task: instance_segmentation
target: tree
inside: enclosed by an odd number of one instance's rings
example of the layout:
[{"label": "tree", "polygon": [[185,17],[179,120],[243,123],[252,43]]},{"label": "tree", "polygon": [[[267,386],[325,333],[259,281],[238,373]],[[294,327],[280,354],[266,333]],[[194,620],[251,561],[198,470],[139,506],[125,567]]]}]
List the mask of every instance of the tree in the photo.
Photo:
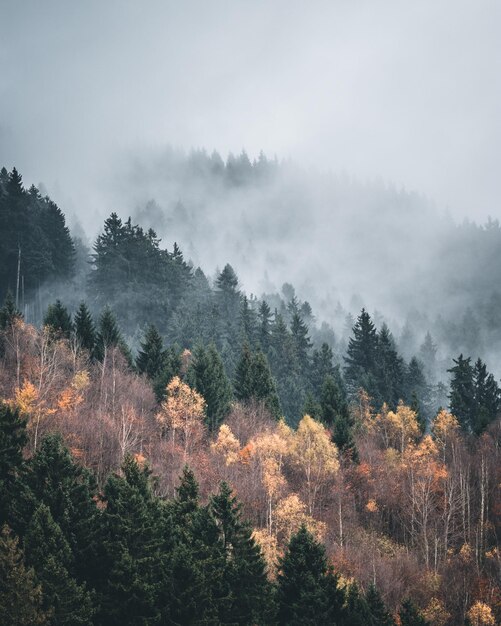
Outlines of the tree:
[{"label": "tree", "polygon": [[155,326],[151,324],[147,329],[140,345],[140,349],[136,358],[136,368],[140,374],[146,374],[151,380],[155,380],[160,374],[164,366],[165,360],[163,345],[163,340]]},{"label": "tree", "polygon": [[20,417],[18,410],[12,408],[7,404],[1,401],[0,406],[0,524],[5,523],[8,519],[12,501],[16,493],[16,483],[23,466],[23,449],[27,442],[26,425],[26,421]]},{"label": "tree", "polygon": [[25,537],[25,548],[28,561],[33,566],[42,585],[44,602],[44,608],[52,613],[50,623],[54,626],[71,626],[75,625],[92,626],[93,607],[91,597],[83,585],[79,585],[69,572],[72,567],[73,557],[70,547],[60,528],[55,522],[47,505],[41,504],[35,512],[28,526]]},{"label": "tree", "polygon": [[240,624],[250,626],[257,623],[263,623],[266,613],[270,611],[270,593],[269,584],[266,577],[266,565],[259,548],[252,537],[252,530],[249,524],[242,521],[241,516],[241,506],[233,495],[231,489],[228,484],[223,482],[220,486],[219,492],[211,498],[210,507],[219,530],[219,539],[225,556],[224,577],[225,584],[230,590],[230,601],[219,614],[220,624]]},{"label": "tree", "polygon": [[123,338],[116,319],[110,308],[106,307],[99,318],[99,325],[95,345],[95,356],[99,361],[103,361],[108,350],[117,346],[130,364],[131,356],[130,351]]},{"label": "tree", "polygon": [[473,376],[475,400],[476,406],[472,421],[472,429],[475,434],[480,434],[499,414],[501,410],[501,392],[495,380],[493,375],[488,373],[485,365],[479,357],[476,362],[473,369]]},{"label": "tree", "polygon": [[25,566],[23,553],[19,547],[19,540],[11,534],[7,526],[3,526],[0,536],[0,598],[0,623],[11,626],[43,626],[49,623],[50,614],[43,610],[42,605],[43,598],[41,586],[35,577],[34,570]]},{"label": "tree", "polygon": [[82,300],[74,317],[74,327],[75,337],[78,343],[81,348],[87,350],[89,354],[93,354],[96,341],[96,331],[92,317],[85,303]]},{"label": "tree", "polygon": [[421,614],[416,606],[410,599],[406,599],[402,604],[399,613],[400,621],[402,626],[428,626],[428,623]]},{"label": "tree", "polygon": [[294,348],[299,365],[304,376],[306,376],[309,371],[310,360],[309,353],[312,345],[308,334],[308,328],[298,312],[295,312],[292,317],[291,326],[291,336],[292,344]]},{"label": "tree", "polygon": [[343,594],[337,585],[337,578],[328,567],[324,548],[303,525],[297,533],[291,538],[285,554],[279,561],[279,572],[277,578],[277,588],[276,595],[278,624],[285,626],[319,626],[340,623],[343,616]]},{"label": "tree", "polygon": [[258,329],[258,341],[264,353],[267,354],[270,348],[271,328],[271,322],[272,316],[270,307],[264,299],[259,306],[258,315],[259,324]]},{"label": "tree", "polygon": [[424,375],[422,366],[416,357],[413,357],[409,363],[405,376],[405,390],[404,399],[415,411],[417,415],[421,430],[423,433],[426,431],[428,422],[431,417],[431,404],[430,389]]},{"label": "tree", "polygon": [[377,364],[377,358],[378,338],[376,329],[368,313],[363,308],[352,330],[354,336],[350,338],[345,359],[345,379],[349,394],[354,397],[359,389],[363,388],[372,396],[377,395],[377,376],[376,372]]},{"label": "tree", "polygon": [[50,327],[53,333],[61,337],[69,338],[73,328],[71,317],[66,308],[59,299],[53,304],[49,305],[43,321],[43,325]]},{"label": "tree", "polygon": [[194,389],[203,396],[206,402],[207,427],[213,432],[229,412],[232,395],[231,385],[225,372],[222,360],[213,342],[206,349],[199,345],[195,350],[194,357],[187,374],[187,380]]},{"label": "tree", "polygon": [[395,622],[388,611],[378,590],[374,584],[370,584],[365,597],[369,611],[370,617],[368,622],[368,626],[394,626]]},{"label": "tree", "polygon": [[15,319],[22,319],[22,315],[16,306],[14,299],[10,290],[7,293],[4,304],[0,309],[0,330],[6,330],[12,324]]},{"label": "tree", "polygon": [[398,354],[396,349],[394,340],[386,324],[384,324],[377,336],[377,354],[376,361],[377,395],[376,400],[380,403],[386,402],[391,408],[395,408],[404,395],[404,365],[403,360]]},{"label": "tree", "polygon": [[245,343],[242,349],[241,357],[237,366],[235,378],[235,395],[238,400],[245,402],[252,400],[258,401],[262,401],[273,416],[277,418],[280,416],[280,406],[274,381],[266,358],[261,349],[254,353],[251,352],[249,346]]},{"label": "tree", "polygon": [[455,365],[447,371],[452,374],[449,397],[450,404],[449,406],[450,410],[457,418],[462,428],[467,432],[471,432],[473,427],[473,417],[475,413],[475,393],[474,376],[470,358],[463,358],[462,354],[456,359],[452,359]]}]

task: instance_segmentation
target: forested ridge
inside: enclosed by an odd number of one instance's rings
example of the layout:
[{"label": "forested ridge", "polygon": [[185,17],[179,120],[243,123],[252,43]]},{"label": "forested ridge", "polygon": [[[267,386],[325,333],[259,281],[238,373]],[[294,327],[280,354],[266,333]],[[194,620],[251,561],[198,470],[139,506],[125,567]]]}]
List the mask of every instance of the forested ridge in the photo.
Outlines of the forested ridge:
[{"label": "forested ridge", "polygon": [[[0,291],[4,303],[0,311],[0,523],[4,526],[0,542],[0,624],[393,624],[410,625],[497,624],[501,619],[499,532],[501,528],[501,391],[483,356],[482,346],[453,319],[458,339],[447,341],[426,331],[417,342],[409,325],[396,339],[382,314],[361,309],[354,316],[340,305],[331,314],[343,327],[342,333],[316,318],[311,306],[286,282],[279,293],[246,296],[234,268],[227,264],[211,278],[188,261],[177,244],[166,250],[155,232],[111,213],[89,252],[70,233],[61,210],[34,187],[25,190],[19,172],[0,172]],[[496,344],[499,333],[495,291],[478,316],[482,321],[481,335]],[[237,160],[220,169],[232,185],[243,185]],[[279,166],[262,160],[245,171],[254,178]],[[492,222],[482,233],[491,233],[500,227]]]}]

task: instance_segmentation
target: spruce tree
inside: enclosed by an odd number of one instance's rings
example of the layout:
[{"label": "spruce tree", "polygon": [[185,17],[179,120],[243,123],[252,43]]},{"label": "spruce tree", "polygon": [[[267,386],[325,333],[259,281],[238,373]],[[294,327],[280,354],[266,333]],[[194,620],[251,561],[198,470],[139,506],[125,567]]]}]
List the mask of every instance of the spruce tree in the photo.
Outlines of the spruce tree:
[{"label": "spruce tree", "polygon": [[0,537],[0,624],[11,626],[44,626],[49,624],[50,613],[43,610],[43,599],[41,585],[37,580],[33,569],[26,567],[23,553],[19,546],[19,540],[11,534],[7,526],[3,526]]},{"label": "spruce tree", "polygon": [[308,376],[309,372],[310,360],[309,353],[312,345],[308,333],[308,328],[298,312],[295,312],[292,317],[291,326],[291,338],[293,347],[295,351],[297,360],[299,364],[301,372],[304,377]]},{"label": "spruce tree", "polygon": [[259,548],[252,537],[252,527],[241,519],[241,506],[233,495],[231,489],[228,484],[222,482],[218,493],[211,498],[210,507],[219,529],[219,540],[225,556],[224,573],[224,582],[230,593],[230,603],[221,605],[219,613],[219,624],[238,624],[250,626],[263,623],[267,612],[269,612],[270,592],[269,584],[266,576],[266,565]]},{"label": "spruce tree", "polygon": [[367,626],[370,622],[371,617],[369,607],[364,597],[360,592],[359,588],[356,582],[350,584],[346,593],[345,604],[345,616],[343,620],[343,626]]},{"label": "spruce tree", "polygon": [[49,305],[43,321],[43,325],[50,328],[56,335],[66,338],[69,338],[73,328],[70,314],[66,308],[59,299],[53,304]]},{"label": "spruce tree", "polygon": [[229,412],[232,395],[232,388],[224,369],[224,365],[215,345],[211,343],[206,349],[199,345],[194,352],[194,357],[187,374],[187,380],[190,386],[200,393],[206,401],[207,426],[213,432]]},{"label": "spruce tree", "polygon": [[276,600],[277,604],[277,622],[282,626],[326,626],[337,623],[343,623],[344,615],[343,607],[344,594],[337,586],[337,578],[328,567],[324,547],[318,543],[303,524],[298,533],[292,536],[285,554],[279,561],[279,572],[277,578]]},{"label": "spruce tree", "polygon": [[475,393],[474,374],[470,358],[464,358],[461,353],[457,359],[452,359],[455,365],[447,371],[452,374],[449,397],[450,405],[449,403],[450,410],[457,418],[463,429],[467,432],[472,432],[475,412]]},{"label": "spruce tree", "polygon": [[371,584],[368,589],[365,598],[368,606],[370,617],[367,623],[370,626],[394,626],[395,622],[388,611],[379,592],[374,584]]},{"label": "spruce tree", "polygon": [[258,317],[259,319],[258,336],[259,343],[263,351],[267,356],[270,348],[271,330],[271,321],[272,317],[271,310],[267,302],[264,299],[259,306]]},{"label": "spruce tree", "polygon": [[155,380],[161,373],[165,363],[165,357],[162,338],[154,325],[150,325],[146,331],[136,358],[136,368],[140,374],[146,374],[151,380]]},{"label": "spruce tree", "polygon": [[501,410],[501,392],[495,380],[493,375],[488,373],[485,363],[478,357],[473,369],[473,376],[475,400],[475,412],[472,418],[472,429],[475,434],[480,434],[499,414]]},{"label": "spruce tree", "polygon": [[17,490],[16,484],[23,467],[23,449],[27,442],[26,421],[20,417],[19,412],[6,403],[0,401],[0,524],[3,525],[9,518],[12,503],[15,498]]},{"label": "spruce tree", "polygon": [[252,375],[251,371],[252,367],[253,357],[248,343],[244,342],[241,352],[240,358],[236,368],[234,385],[235,389],[235,396],[237,400],[245,401],[251,398],[253,389],[252,386]]},{"label": "spruce tree", "polygon": [[101,362],[104,358],[107,350],[115,347],[119,348],[129,363],[132,359],[130,351],[123,338],[118,325],[116,318],[110,309],[106,306],[99,319],[99,323],[95,346],[95,356]]},{"label": "spruce tree", "polygon": [[74,327],[75,337],[80,347],[86,350],[91,354],[93,353],[95,347],[96,337],[96,331],[92,317],[85,303],[82,300],[74,317]]},{"label": "spruce tree", "polygon": [[432,415],[431,406],[431,394],[429,386],[423,372],[423,367],[419,360],[414,356],[409,363],[405,375],[405,394],[404,399],[406,403],[411,405],[416,412],[422,433],[426,431],[428,422]]},{"label": "spruce tree", "polygon": [[377,393],[375,398],[376,404],[381,405],[384,401],[391,409],[395,410],[399,402],[404,396],[404,365],[403,360],[398,354],[396,349],[394,340],[386,324],[383,325],[377,337],[377,344],[376,367],[375,374],[377,381]]},{"label": "spruce tree", "polygon": [[333,365],[333,354],[332,350],[328,344],[324,342],[321,346],[320,350],[314,350],[313,354],[311,372],[311,384],[313,392],[318,398],[321,392],[322,386],[327,375],[335,377],[335,369]]},{"label": "spruce tree", "polygon": [[416,606],[410,599],[406,599],[402,604],[399,613],[400,620],[401,626],[429,626],[429,622],[427,622],[421,614]]},{"label": "spruce tree", "polygon": [[20,311],[16,307],[14,299],[10,290],[7,293],[3,306],[0,309],[0,330],[5,330],[17,319],[22,319],[22,315]]},{"label": "spruce tree", "polygon": [[377,376],[377,358],[378,338],[376,329],[369,314],[363,308],[352,330],[353,336],[350,337],[345,360],[345,379],[348,391],[351,396],[355,396],[359,389],[363,388],[373,397],[378,395]]},{"label": "spruce tree", "polygon": [[43,590],[44,609],[51,612],[50,624],[54,626],[92,626],[93,609],[91,596],[83,585],[78,585],[76,580],[70,574],[74,559],[69,545],[60,528],[55,522],[47,505],[41,504],[37,509],[31,519],[27,529],[24,542],[27,560],[34,568]]}]

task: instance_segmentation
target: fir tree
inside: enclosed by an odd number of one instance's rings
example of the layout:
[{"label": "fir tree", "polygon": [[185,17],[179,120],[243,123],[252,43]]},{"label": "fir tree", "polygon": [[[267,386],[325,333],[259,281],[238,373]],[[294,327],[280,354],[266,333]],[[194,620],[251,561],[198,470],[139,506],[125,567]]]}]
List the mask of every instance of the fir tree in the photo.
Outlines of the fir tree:
[{"label": "fir tree", "polygon": [[11,534],[7,526],[3,526],[0,537],[0,623],[6,626],[44,626],[49,624],[50,613],[44,612],[42,604],[43,599],[41,586],[36,579],[33,569],[25,566],[23,553],[20,549],[18,539]]},{"label": "fir tree", "polygon": [[392,409],[396,409],[398,402],[404,397],[404,366],[402,358],[398,355],[393,338],[386,324],[383,325],[377,337],[377,350],[375,375],[377,380],[377,395],[374,399],[378,405],[384,402]]},{"label": "fir tree", "polygon": [[350,338],[347,351],[345,371],[345,379],[349,393],[352,397],[357,393],[360,388],[364,389],[373,397],[377,395],[377,358],[378,338],[376,329],[368,313],[363,308],[352,330],[354,336]]},{"label": "fir tree", "polygon": [[85,303],[82,300],[74,317],[74,327],[75,337],[80,347],[86,350],[91,354],[93,353],[95,347],[96,337],[96,331],[92,317]]},{"label": "fir tree", "polygon": [[263,299],[259,307],[258,315],[259,321],[258,338],[261,348],[267,356],[270,348],[271,332],[271,321],[272,317],[271,310],[267,302]]},{"label": "fir tree", "polygon": [[308,375],[310,362],[309,353],[312,344],[311,343],[308,332],[308,328],[298,312],[294,312],[291,323],[291,338],[298,362],[304,376]]},{"label": "fir tree", "polygon": [[151,380],[155,380],[160,375],[165,363],[165,357],[162,338],[154,325],[150,325],[145,334],[136,358],[136,368],[140,374],[146,374]]},{"label": "fir tree", "polygon": [[419,611],[415,605],[410,599],[406,599],[402,604],[399,613],[400,620],[401,626],[429,626],[429,624],[424,618]]},{"label": "fir tree", "polygon": [[337,577],[328,569],[324,546],[318,543],[303,525],[299,531],[291,538],[286,553],[280,560],[276,596],[278,612],[278,624],[285,626],[313,626],[330,625],[334,623],[343,623],[343,593],[337,586]]},{"label": "fir tree", "polygon": [[475,413],[475,388],[473,376],[474,376],[470,358],[463,358],[462,354],[456,359],[452,359],[455,365],[447,371],[452,374],[449,397],[451,411],[457,418],[463,429],[467,432],[471,432],[473,427],[473,417]]},{"label": "fir tree", "polygon": [[266,575],[266,565],[258,547],[252,537],[252,529],[249,524],[242,521],[241,516],[241,506],[232,494],[231,489],[226,483],[221,483],[219,493],[211,497],[211,509],[219,529],[220,541],[225,556],[224,575],[224,580],[231,594],[231,602],[222,608],[219,615],[220,624],[236,624],[249,625],[263,623],[267,610],[269,611],[270,591]]},{"label": "fir tree", "polygon": [[389,612],[388,612],[381,596],[375,585],[371,584],[368,589],[365,598],[368,606],[370,617],[367,623],[370,626],[394,626],[395,623]]},{"label": "fir tree", "polygon": [[4,304],[0,309],[0,330],[5,330],[17,319],[22,319],[22,315],[20,311],[16,307],[14,299],[10,290],[7,293]]},{"label": "fir tree", "polygon": [[215,345],[212,342],[206,350],[201,345],[195,349],[194,357],[187,374],[187,378],[189,385],[201,394],[206,402],[207,425],[213,432],[229,412],[232,395],[231,385],[225,372],[223,363]]},{"label": "fir tree", "polygon": [[49,305],[43,321],[43,325],[48,327],[58,336],[69,338],[73,328],[70,314],[66,308],[59,299],[53,304]]},{"label": "fir tree", "polygon": [[123,338],[118,325],[116,318],[110,309],[106,306],[99,319],[99,328],[96,336],[95,351],[96,358],[102,362],[108,350],[117,346],[130,364],[132,359],[130,351]]},{"label": "fir tree", "polygon": [[23,466],[23,449],[27,442],[26,425],[26,421],[21,418],[17,409],[13,409],[6,403],[0,401],[0,524],[5,523],[8,519],[12,501],[16,493],[16,482]]},{"label": "fir tree", "polygon": [[499,414],[501,410],[501,392],[495,380],[493,375],[488,373],[485,365],[479,357],[476,362],[473,368],[473,376],[475,400],[475,412],[472,418],[472,429],[475,434],[480,434]]},{"label": "fir tree", "polygon": [[73,562],[73,556],[69,545],[60,528],[55,522],[47,505],[41,504],[35,512],[28,526],[25,537],[25,548],[28,561],[33,566],[42,585],[45,610],[51,611],[50,624],[54,626],[92,626],[93,609],[91,595],[86,591],[84,586],[79,586],[70,573]]}]

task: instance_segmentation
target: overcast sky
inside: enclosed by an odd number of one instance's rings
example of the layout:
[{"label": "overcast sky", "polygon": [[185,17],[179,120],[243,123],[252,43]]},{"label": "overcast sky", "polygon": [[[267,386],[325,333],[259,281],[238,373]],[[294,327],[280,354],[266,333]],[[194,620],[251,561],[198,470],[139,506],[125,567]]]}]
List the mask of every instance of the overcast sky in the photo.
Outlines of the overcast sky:
[{"label": "overcast sky", "polygon": [[254,157],[262,148],[267,154],[293,158],[300,163],[347,172],[361,178],[380,177],[428,195],[454,215],[479,219],[500,215],[501,177],[501,6],[500,0],[336,0],[320,1],[266,0],[138,1],[0,0],[0,164],[20,169],[27,183],[42,181],[64,208],[91,211],[112,198],[112,174],[129,155],[171,145],[239,152],[243,147]]}]

